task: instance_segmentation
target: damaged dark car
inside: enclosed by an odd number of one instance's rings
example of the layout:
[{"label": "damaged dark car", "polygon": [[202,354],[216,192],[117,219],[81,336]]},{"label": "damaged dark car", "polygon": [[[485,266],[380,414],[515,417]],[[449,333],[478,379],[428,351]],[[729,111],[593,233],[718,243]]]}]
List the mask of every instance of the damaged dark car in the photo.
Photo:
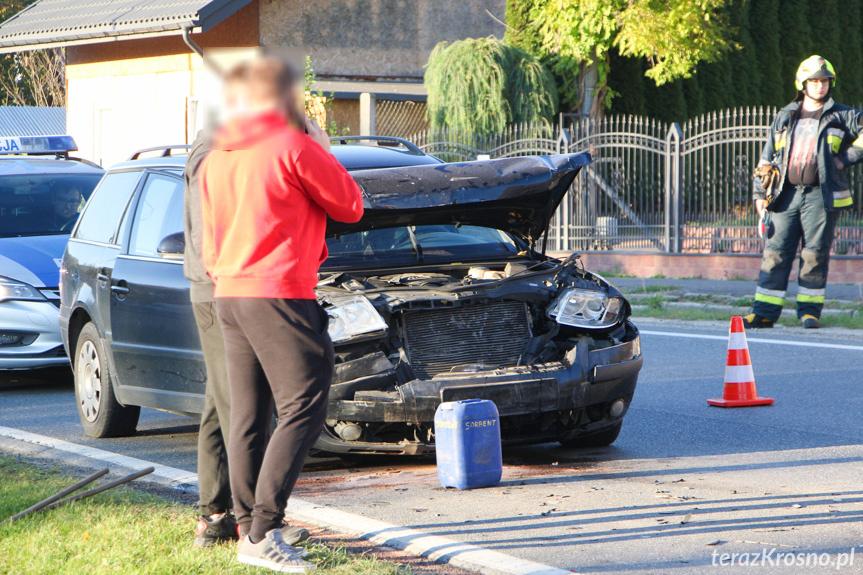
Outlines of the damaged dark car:
[{"label": "damaged dark car", "polygon": [[582,166],[591,161],[587,153],[405,168],[354,174],[368,200],[367,211],[359,224],[328,223],[329,255],[316,293],[330,315],[337,360],[326,429],[317,446],[328,451],[418,453],[434,449],[433,413],[441,402],[480,398],[494,401],[500,413],[502,439],[505,444],[557,441],[569,446],[600,446],[614,442],[633,395],[642,361],[638,331],[629,320],[631,306],[618,290],[602,278],[583,269],[576,254],[562,261],[545,257],[535,249],[555,211]]},{"label": "damaged dark car", "polygon": [[[583,268],[577,254],[562,260],[546,257],[540,248],[550,220],[581,168],[591,162],[589,154],[525,157],[446,165],[408,146],[404,163],[426,164],[351,171],[363,190],[367,210],[359,224],[327,223],[329,256],[321,268],[317,296],[328,313],[337,358],[326,426],[316,446],[321,452],[419,454],[434,451],[434,413],[441,402],[480,398],[494,401],[500,413],[503,444],[557,442],[567,446],[603,446],[616,440],[634,392],[642,361],[638,329],[630,322],[630,304],[612,284]],[[101,437],[134,433],[140,406],[187,414],[201,413],[205,372],[182,268],[182,222],[177,217],[182,200],[181,158],[165,158],[114,167],[95,193],[93,203],[110,192],[122,206],[115,209],[117,224],[101,244],[75,231],[65,254],[61,274],[61,329],[76,375],[76,398],[85,432]],[[86,231],[88,205],[78,226]],[[125,191],[101,189],[121,185]]]}]

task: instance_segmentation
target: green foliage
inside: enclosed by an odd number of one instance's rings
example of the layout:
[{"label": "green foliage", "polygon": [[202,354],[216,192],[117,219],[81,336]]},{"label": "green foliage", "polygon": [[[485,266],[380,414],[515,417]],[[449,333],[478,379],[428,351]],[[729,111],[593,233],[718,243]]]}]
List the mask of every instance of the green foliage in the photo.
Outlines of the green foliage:
[{"label": "green foliage", "polygon": [[842,45],[849,47],[842,52],[842,66],[836,70],[840,75],[840,79],[837,85],[837,89],[841,89],[841,97],[844,102],[855,105],[863,103],[863,0],[845,0],[842,5],[839,21],[840,41]]},{"label": "green foliage", "polygon": [[447,127],[481,137],[503,131],[508,124],[526,122],[551,121],[557,109],[557,91],[554,79],[539,60],[522,49],[505,43],[493,37],[461,40],[452,43],[442,42],[433,49],[426,67],[425,82],[428,92],[427,109],[432,130]]},{"label": "green foliage", "polygon": [[[678,78],[688,78],[698,62],[716,60],[731,47],[725,39],[729,30],[721,10],[728,0],[533,0],[533,8],[525,11],[524,0],[519,0],[519,14],[528,13],[519,35],[529,31],[540,38],[541,50],[538,55],[551,63],[551,70],[560,81],[561,97],[564,104],[575,108],[579,107],[585,95],[579,91],[588,67],[594,66],[598,76],[595,98],[608,108],[616,92],[607,86],[612,48],[623,56],[643,59],[648,64],[644,74],[660,86]],[[509,0],[512,8],[516,0]]]},{"label": "green foliage", "polygon": [[[306,115],[311,118],[317,118],[320,116],[327,119],[331,117],[331,112],[334,100],[334,94],[330,93],[328,97],[321,90],[313,91],[312,87],[315,83],[317,77],[311,63],[311,57],[306,54],[303,83],[305,97],[304,106]],[[350,126],[339,126],[337,122],[333,120],[325,120],[321,122],[321,126],[328,134],[333,136],[350,134]]]},{"label": "green foliage", "polygon": [[732,75],[735,89],[730,91],[729,106],[736,106],[738,101],[756,102],[760,99],[761,83],[761,77],[759,73],[758,56],[750,30],[749,9],[750,4],[745,2],[737,2],[728,8],[730,22],[736,33],[736,40],[740,48],[729,53],[726,59]]},{"label": "green foliage", "polygon": [[756,105],[775,106],[785,102],[786,82],[781,65],[782,55],[780,48],[780,33],[779,18],[780,0],[750,0],[750,16],[749,20],[752,27],[752,39],[758,62],[757,73],[761,80],[760,94],[757,100],[744,101],[738,100],[737,105],[751,104]]},{"label": "green foliage", "polygon": [[[719,12],[733,33],[727,41],[737,47],[722,58],[698,64],[690,78],[676,80],[656,90],[653,82],[638,78],[637,69],[649,66],[648,60],[625,58],[612,52],[608,84],[609,88],[622,94],[613,101],[610,112],[616,114],[649,114],[663,120],[681,122],[705,112],[732,107],[753,106],[783,106],[795,97],[794,76],[801,61],[813,54],[820,54],[832,62],[837,69],[838,81],[834,96],[837,101],[856,106],[863,102],[863,0],[730,0]],[[682,98],[670,86],[682,84]]]},{"label": "green foliage", "polygon": [[[782,78],[783,82],[782,87],[783,92],[782,104],[795,98],[797,93],[794,83],[795,74],[800,63],[814,53],[813,48],[810,21],[809,0],[783,0],[780,4],[779,17]],[[821,4],[822,0],[815,0],[816,4]]]},{"label": "green foliage", "polygon": [[538,55],[542,53],[542,49],[540,39],[537,34],[533,33],[529,13],[534,4],[534,0],[508,0],[505,13],[505,18],[507,29],[505,33],[504,40],[509,44],[523,49],[531,54]]}]

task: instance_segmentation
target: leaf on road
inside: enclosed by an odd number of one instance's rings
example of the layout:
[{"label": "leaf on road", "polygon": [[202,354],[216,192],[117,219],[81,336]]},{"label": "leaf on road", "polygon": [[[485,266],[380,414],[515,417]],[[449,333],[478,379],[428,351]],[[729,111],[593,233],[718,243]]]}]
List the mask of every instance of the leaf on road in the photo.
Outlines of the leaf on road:
[{"label": "leaf on road", "polygon": [[692,514],[693,513],[687,513],[681,522],[681,524],[685,524],[689,522],[691,520]]}]

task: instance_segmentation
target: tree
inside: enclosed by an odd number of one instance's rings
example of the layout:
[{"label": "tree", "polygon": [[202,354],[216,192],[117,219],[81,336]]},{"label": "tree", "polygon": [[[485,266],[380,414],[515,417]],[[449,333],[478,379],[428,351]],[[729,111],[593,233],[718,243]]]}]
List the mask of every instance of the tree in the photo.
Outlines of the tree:
[{"label": "tree", "polygon": [[441,42],[433,50],[426,65],[425,82],[428,92],[427,106],[431,128],[436,129],[446,126],[481,137],[502,131],[510,123],[550,121],[557,110],[557,92],[554,78],[538,59],[520,48],[509,45],[493,37],[461,40],[451,43]]},{"label": "tree", "polygon": [[[697,63],[716,61],[733,46],[726,40],[730,30],[721,9],[732,0],[530,0],[532,6],[527,10],[524,5],[529,0],[509,0],[509,8],[521,3],[519,10],[527,13],[526,24],[516,34],[539,37],[539,56],[549,63],[560,84],[562,101],[572,109],[580,109],[586,96],[583,87],[585,74],[590,66],[596,66],[599,78],[590,115],[599,115],[603,106],[607,107],[614,95],[607,85],[611,49],[615,47],[621,56],[645,59],[648,64],[645,74],[658,86],[679,78],[689,78]],[[522,45],[530,45],[525,39]]]},{"label": "tree", "polygon": [[66,102],[65,79],[65,53],[63,49],[50,49],[27,52],[21,52],[6,56],[9,60],[0,72],[0,88],[4,93],[4,105],[50,107],[48,106],[64,107]]},{"label": "tree", "polygon": [[[0,56],[0,100],[4,105],[57,106],[65,106],[65,52],[61,49],[13,53]],[[6,22],[36,0],[0,0],[0,22]]]},{"label": "tree", "polygon": [[789,80],[783,77],[782,58],[782,53],[780,49],[779,0],[752,0],[749,20],[755,33],[751,35],[754,48],[757,54],[757,72],[761,80],[758,99],[747,103],[770,106],[777,106],[784,103],[786,90]]},{"label": "tree", "polygon": [[[796,96],[795,80],[796,72],[801,62],[813,54],[809,7],[809,0],[783,0],[779,11],[780,39],[783,99],[786,103]],[[815,0],[819,5],[822,0]]]},{"label": "tree", "polygon": [[863,34],[861,30],[863,26],[863,0],[846,0],[842,13],[841,24],[841,41],[843,46],[847,46],[847,50],[843,50],[843,59],[841,68],[837,68],[838,80],[837,86],[841,87],[844,103],[856,106],[863,104]]}]

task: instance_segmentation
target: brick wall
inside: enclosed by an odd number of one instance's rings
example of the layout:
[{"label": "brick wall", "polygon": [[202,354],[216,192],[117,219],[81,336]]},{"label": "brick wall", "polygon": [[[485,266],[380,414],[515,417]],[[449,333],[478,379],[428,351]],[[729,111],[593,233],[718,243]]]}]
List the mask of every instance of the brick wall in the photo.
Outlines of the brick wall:
[{"label": "brick wall", "polygon": [[[586,268],[601,274],[610,273],[633,275],[637,277],[652,277],[660,275],[671,278],[734,279],[757,280],[761,262],[761,255],[728,255],[716,254],[706,255],[582,252],[582,260]],[[828,281],[832,283],[863,283],[863,259],[845,256],[833,256],[830,261]],[[797,273],[797,263],[795,263],[791,275],[791,281],[795,280]]]}]

